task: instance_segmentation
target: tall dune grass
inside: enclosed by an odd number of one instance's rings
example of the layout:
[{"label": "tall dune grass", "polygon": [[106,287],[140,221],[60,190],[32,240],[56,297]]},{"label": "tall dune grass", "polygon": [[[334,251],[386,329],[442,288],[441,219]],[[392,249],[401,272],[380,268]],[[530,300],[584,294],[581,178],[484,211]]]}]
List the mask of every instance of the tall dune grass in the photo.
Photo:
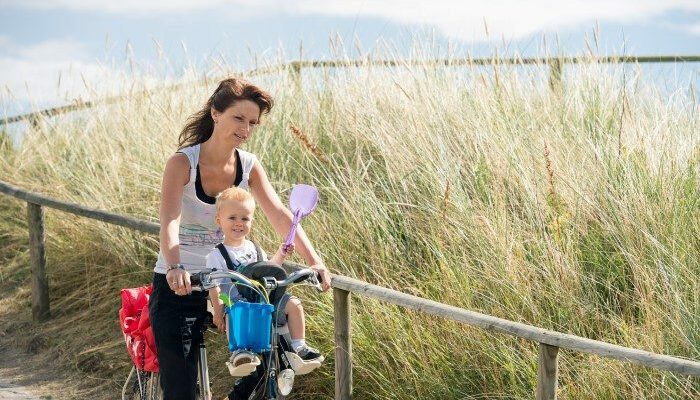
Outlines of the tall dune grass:
[{"label": "tall dune grass", "polygon": [[[284,199],[295,182],[317,185],[321,193],[320,207],[303,225],[333,271],[437,301],[517,321],[654,352],[700,359],[700,109],[689,97],[662,95],[619,68],[592,64],[567,74],[562,91],[550,91],[545,78],[546,67],[518,68],[376,67],[305,72],[300,83],[283,72],[253,79],[273,93],[278,104],[244,148],[257,154]],[[148,283],[157,250],[157,238],[55,211],[47,211],[47,253],[53,318],[43,326],[30,323],[28,304],[29,271],[24,204],[5,198],[0,204],[0,278],[5,286],[0,303],[8,343],[37,351],[91,383],[98,398],[115,398],[129,365],[117,324],[118,289]],[[0,179],[56,198],[156,221],[161,172],[187,116],[199,108],[216,84],[210,85],[159,91],[69,117],[51,119],[26,134],[19,147],[1,146]],[[355,393],[357,399],[524,399],[533,397],[537,367],[537,344],[483,331],[352,296]],[[695,398],[700,396],[699,380],[578,353],[561,352],[559,397],[564,399]],[[296,291],[306,299],[310,341],[332,357],[321,371],[296,380],[297,398],[330,398],[333,394],[332,296]],[[223,365],[225,353],[222,337],[213,337],[211,367],[217,391],[231,383]],[[268,249],[280,241],[260,213],[253,237]]]}]

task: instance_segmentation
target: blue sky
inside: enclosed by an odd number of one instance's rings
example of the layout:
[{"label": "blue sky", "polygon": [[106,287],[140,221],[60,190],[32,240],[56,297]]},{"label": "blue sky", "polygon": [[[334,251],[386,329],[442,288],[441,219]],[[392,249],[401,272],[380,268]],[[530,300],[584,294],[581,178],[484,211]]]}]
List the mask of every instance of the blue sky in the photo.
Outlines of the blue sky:
[{"label": "blue sky", "polygon": [[[305,59],[331,59],[329,38],[341,37],[350,56],[373,51],[380,39],[389,42],[400,52],[408,52],[412,34],[431,32],[442,49],[450,42],[458,54],[489,55],[496,49],[527,55],[543,55],[542,43],[545,36],[551,52],[579,54],[585,51],[585,36],[591,37],[596,25],[600,34],[600,53],[648,55],[665,54],[700,54],[700,1],[646,0],[602,1],[598,0],[558,1],[536,0],[447,1],[443,0],[418,1],[304,0],[295,1],[265,0],[254,1],[186,0],[153,1],[139,0],[103,1],[71,0],[0,0],[0,114],[10,115],[47,105],[63,104],[77,97],[90,98],[85,83],[98,90],[121,90],[111,82],[126,82],[131,71],[127,55],[138,64],[141,80],[157,82],[164,75],[177,77],[189,63],[207,71],[218,59],[244,69],[251,65],[251,53],[270,59],[282,51],[288,59],[298,59],[301,42]],[[700,68],[697,64],[681,66],[682,73],[697,78]]]}]

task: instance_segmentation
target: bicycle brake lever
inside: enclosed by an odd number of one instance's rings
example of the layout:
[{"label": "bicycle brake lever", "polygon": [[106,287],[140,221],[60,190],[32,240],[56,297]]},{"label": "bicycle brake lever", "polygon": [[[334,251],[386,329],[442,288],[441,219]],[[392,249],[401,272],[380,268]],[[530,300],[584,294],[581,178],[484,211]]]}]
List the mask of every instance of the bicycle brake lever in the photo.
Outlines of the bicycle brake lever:
[{"label": "bicycle brake lever", "polygon": [[212,284],[212,280],[208,274],[204,274],[200,273],[195,273],[191,275],[191,283],[193,291],[203,291],[208,290],[217,285]]},{"label": "bicycle brake lever", "polygon": [[320,276],[318,272],[315,272],[309,279],[310,285],[314,287],[317,291],[322,292],[322,287],[319,281]]}]

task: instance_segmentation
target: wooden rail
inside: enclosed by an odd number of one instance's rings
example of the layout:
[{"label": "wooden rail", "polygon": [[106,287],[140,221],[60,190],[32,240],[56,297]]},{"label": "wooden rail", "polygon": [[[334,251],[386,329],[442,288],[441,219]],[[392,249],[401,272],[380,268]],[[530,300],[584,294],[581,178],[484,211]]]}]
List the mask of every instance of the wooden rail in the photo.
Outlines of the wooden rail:
[{"label": "wooden rail", "polygon": [[369,59],[355,60],[323,60],[293,61],[289,63],[296,69],[307,68],[329,68],[371,66],[382,66],[386,67],[403,66],[418,66],[422,65],[439,66],[468,66],[499,65],[550,65],[558,62],[564,64],[597,63],[664,63],[687,62],[700,62],[700,55],[676,55],[672,56],[606,56],[600,57],[586,56],[568,57],[564,56],[560,57],[488,58],[462,58],[422,60],[418,59],[402,60],[373,60]]},{"label": "wooden rail", "polygon": [[[374,60],[370,59],[352,60],[319,60],[295,61],[243,71],[241,75],[251,76],[283,71],[288,71],[294,81],[300,86],[302,69],[307,68],[346,68],[366,66],[376,66],[387,67],[428,65],[433,66],[471,66],[502,65],[548,65],[550,69],[549,80],[550,87],[554,89],[560,86],[565,64],[600,63],[661,63],[700,62],[700,55],[671,55],[669,56],[622,56],[528,57],[498,58],[494,57],[421,60]],[[130,97],[146,95],[158,89],[152,89],[125,95],[108,97],[94,101],[77,101],[73,104],[50,108],[30,113],[0,119],[0,125],[26,121],[36,127],[42,117],[50,117],[99,105],[110,104],[124,100]],[[175,84],[160,88],[171,90],[189,86],[207,84],[215,78],[205,78],[195,81]]]},{"label": "wooden rail", "polygon": [[[560,348],[568,349],[633,363],[656,369],[665,370],[685,375],[700,376],[700,362],[676,357],[658,354],[549,330],[492,316],[458,308],[343,276],[333,275],[334,300],[343,302],[343,307],[335,306],[335,317],[336,359],[346,354],[351,355],[351,342],[338,341],[338,338],[350,337],[349,294],[354,293],[425,313],[491,331],[507,334],[539,343],[538,370],[538,380],[535,399],[556,399],[558,354]],[[348,361],[342,360],[341,368],[336,364],[336,398],[350,398],[345,396],[338,397],[338,394],[352,393],[352,376]],[[337,376],[342,372],[346,376]]]},{"label": "wooden rail", "polygon": [[[27,122],[36,127],[42,117],[50,117],[94,107],[100,105],[105,105],[117,103],[133,97],[139,97],[146,96],[155,91],[162,90],[175,90],[191,86],[205,85],[213,80],[206,77],[199,80],[165,86],[148,90],[143,90],[132,93],[115,96],[111,96],[93,101],[84,101],[77,99],[71,104],[49,108],[38,111],[0,119],[0,125],[6,125],[19,122]],[[248,76],[252,76],[271,73],[277,71],[284,70],[289,67],[285,64],[256,68],[241,73]]]},{"label": "wooden rail", "polygon": [[[536,399],[556,399],[559,348],[563,348],[633,363],[651,368],[669,371],[683,375],[700,376],[700,362],[666,355],[662,355],[545,329],[443,304],[351,278],[333,274],[332,279],[334,302],[335,375],[335,399],[351,399],[353,394],[350,294],[353,293],[494,332],[507,334],[539,343],[537,388],[535,394]],[[48,283],[46,277],[43,239],[44,235],[42,205],[74,214],[152,234],[159,233],[159,224],[109,213],[71,203],[56,200],[18,188],[10,184],[0,181],[0,192],[4,193],[27,202],[32,269],[32,307],[34,320],[43,321],[49,318]]]}]

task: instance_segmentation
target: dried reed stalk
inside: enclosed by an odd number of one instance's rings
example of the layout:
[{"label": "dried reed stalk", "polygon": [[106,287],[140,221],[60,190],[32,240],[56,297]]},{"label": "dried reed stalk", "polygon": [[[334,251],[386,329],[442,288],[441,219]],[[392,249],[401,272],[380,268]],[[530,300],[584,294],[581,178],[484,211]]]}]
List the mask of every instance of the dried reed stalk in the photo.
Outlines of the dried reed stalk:
[{"label": "dried reed stalk", "polygon": [[447,209],[450,198],[451,190],[451,184],[448,180],[446,186],[443,197],[441,207],[442,220],[444,221],[446,218]]},{"label": "dried reed stalk", "polygon": [[330,163],[329,162],[325,155],[321,152],[319,148],[309,140],[308,136],[307,136],[298,128],[294,126],[291,126],[291,130],[293,134],[302,144],[306,148],[320,160],[326,164]]}]

